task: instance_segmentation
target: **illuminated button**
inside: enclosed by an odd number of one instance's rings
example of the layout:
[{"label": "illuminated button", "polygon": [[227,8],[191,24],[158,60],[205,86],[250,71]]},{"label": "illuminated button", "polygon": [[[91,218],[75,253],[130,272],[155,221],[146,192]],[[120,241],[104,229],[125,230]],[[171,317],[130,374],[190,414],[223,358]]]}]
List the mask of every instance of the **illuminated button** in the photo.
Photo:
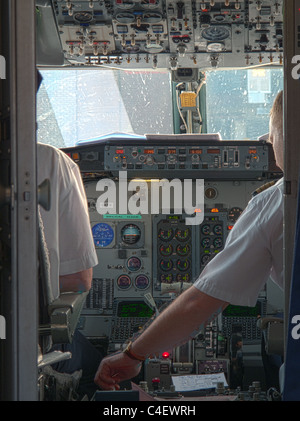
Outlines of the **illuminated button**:
[{"label": "illuminated button", "polygon": [[81,158],[80,157],[79,153],[73,153],[72,155],[72,159],[76,161],[77,161]]}]

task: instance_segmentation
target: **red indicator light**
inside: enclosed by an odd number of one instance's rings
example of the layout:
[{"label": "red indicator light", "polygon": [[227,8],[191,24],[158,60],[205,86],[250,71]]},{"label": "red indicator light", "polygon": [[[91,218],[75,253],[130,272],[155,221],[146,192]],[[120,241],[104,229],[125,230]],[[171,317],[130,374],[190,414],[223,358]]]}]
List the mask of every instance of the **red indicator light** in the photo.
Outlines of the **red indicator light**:
[{"label": "red indicator light", "polygon": [[229,225],[228,227],[228,231],[229,230],[233,229],[233,225]]},{"label": "red indicator light", "polygon": [[124,154],[124,149],[117,149],[116,152],[116,154]]},{"label": "red indicator light", "polygon": [[220,211],[218,210],[220,209],[215,208],[211,209],[211,212],[213,213],[217,213]]},{"label": "red indicator light", "polygon": [[169,352],[163,352],[162,355],[163,358],[165,359],[169,358],[170,354]]}]

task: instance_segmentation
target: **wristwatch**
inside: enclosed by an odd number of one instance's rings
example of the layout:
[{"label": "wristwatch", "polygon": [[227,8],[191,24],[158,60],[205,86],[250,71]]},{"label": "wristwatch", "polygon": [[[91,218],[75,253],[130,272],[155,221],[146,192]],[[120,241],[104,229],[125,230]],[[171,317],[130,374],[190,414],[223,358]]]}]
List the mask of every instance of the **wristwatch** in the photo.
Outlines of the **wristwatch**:
[{"label": "wristwatch", "polygon": [[146,359],[146,357],[139,356],[134,353],[131,348],[132,346],[132,341],[130,341],[127,345],[125,349],[123,351],[126,355],[132,359],[139,361],[145,361]]}]

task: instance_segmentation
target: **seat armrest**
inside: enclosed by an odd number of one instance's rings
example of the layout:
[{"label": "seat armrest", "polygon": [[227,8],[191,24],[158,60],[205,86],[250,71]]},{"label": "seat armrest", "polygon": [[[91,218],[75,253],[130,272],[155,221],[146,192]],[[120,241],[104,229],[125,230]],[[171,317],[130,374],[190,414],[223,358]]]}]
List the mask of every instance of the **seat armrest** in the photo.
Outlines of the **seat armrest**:
[{"label": "seat armrest", "polygon": [[55,300],[49,305],[48,309],[50,320],[50,325],[52,340],[54,344],[63,343],[71,343],[77,325],[81,311],[87,296],[88,292],[82,293],[63,293]]}]

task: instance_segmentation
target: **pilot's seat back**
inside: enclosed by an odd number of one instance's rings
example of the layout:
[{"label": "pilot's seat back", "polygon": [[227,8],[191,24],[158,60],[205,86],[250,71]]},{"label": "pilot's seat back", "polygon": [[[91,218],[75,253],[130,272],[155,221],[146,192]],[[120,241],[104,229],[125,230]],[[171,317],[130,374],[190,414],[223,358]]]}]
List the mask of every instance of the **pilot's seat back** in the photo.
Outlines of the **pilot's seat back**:
[{"label": "pilot's seat back", "polygon": [[[71,343],[79,318],[80,314],[88,292],[82,293],[63,293],[56,299],[53,298],[50,277],[50,266],[47,245],[45,239],[43,221],[38,211],[39,219],[39,248],[39,334],[39,343],[42,355],[48,352],[51,348],[52,344],[60,344]],[[45,180],[39,187],[39,204],[46,210],[50,210],[50,185],[49,180]]]}]

